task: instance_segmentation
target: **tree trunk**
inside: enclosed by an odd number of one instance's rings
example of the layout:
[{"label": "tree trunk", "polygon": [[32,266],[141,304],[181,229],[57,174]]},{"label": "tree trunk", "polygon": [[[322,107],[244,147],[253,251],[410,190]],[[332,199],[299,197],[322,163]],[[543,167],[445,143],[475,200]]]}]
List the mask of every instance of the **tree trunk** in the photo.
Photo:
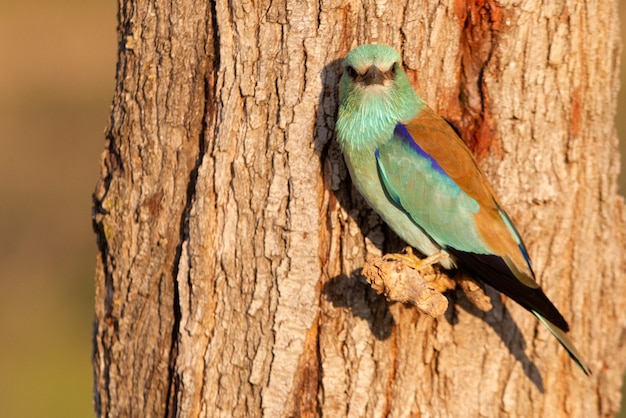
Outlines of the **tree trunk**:
[{"label": "tree trunk", "polygon": [[[170,3],[120,0],[117,85],[102,163],[102,177],[94,194],[94,223],[99,245],[96,273],[96,318],[94,328],[95,405],[98,416],[265,417],[303,416],[562,417],[610,416],[619,410],[621,377],[626,365],[625,202],[616,194],[619,159],[614,119],[617,99],[619,51],[617,2],[560,0],[555,2],[435,1],[348,1],[175,1]],[[364,283],[359,273],[368,257],[400,249],[402,245],[353,189],[334,137],[340,59],[355,45],[381,41],[399,49],[416,90],[460,131],[477,156],[527,243],[537,276],[548,296],[570,322],[571,337],[592,368],[593,376],[586,378],[536,319],[516,304],[488,288],[494,308],[488,313],[475,309],[460,290],[447,293],[451,303],[444,317],[433,319],[409,305],[388,302]]]}]

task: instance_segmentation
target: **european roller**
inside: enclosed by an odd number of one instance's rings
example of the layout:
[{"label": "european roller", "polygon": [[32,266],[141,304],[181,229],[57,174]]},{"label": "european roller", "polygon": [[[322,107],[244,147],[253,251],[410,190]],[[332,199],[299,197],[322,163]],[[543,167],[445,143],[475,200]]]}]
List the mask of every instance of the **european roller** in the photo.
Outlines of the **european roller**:
[{"label": "european roller", "polygon": [[532,313],[544,324],[586,374],[590,375],[590,369],[565,333],[570,329],[567,322],[537,283],[526,248],[517,230],[499,202],[487,178],[464,143],[446,121],[429,108],[413,89],[402,67],[400,55],[391,46],[373,44],[356,47],[345,57],[339,91],[339,108],[336,126],[338,141],[354,184],[369,204],[402,239],[428,257],[444,251],[450,256],[439,262],[444,268],[453,269],[459,264],[489,285],[508,296]]}]

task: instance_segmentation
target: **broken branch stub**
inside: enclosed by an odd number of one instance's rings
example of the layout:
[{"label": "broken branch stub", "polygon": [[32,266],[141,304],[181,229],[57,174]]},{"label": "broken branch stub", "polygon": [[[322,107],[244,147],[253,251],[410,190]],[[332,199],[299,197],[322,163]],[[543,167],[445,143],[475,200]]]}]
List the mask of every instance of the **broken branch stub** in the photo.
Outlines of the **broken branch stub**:
[{"label": "broken branch stub", "polygon": [[376,292],[385,296],[388,301],[393,301],[413,304],[424,313],[434,317],[441,317],[447,309],[448,305],[447,299],[441,292],[455,287],[454,281],[442,274],[435,271],[432,266],[426,266],[418,271],[407,266],[401,260],[387,260],[377,257],[367,261],[364,266],[362,272],[367,281]]},{"label": "broken branch stub", "polygon": [[363,267],[362,274],[374,290],[379,294],[383,294],[389,302],[411,303],[423,312],[434,317],[442,316],[447,309],[448,303],[447,298],[442,294],[448,290],[453,290],[458,285],[470,302],[481,311],[486,312],[492,309],[491,298],[484,292],[484,287],[467,273],[461,270],[456,272],[455,281],[432,266],[437,262],[442,255],[433,256],[420,260],[415,257],[409,246],[405,254],[387,254],[382,257],[374,257],[367,261]]}]

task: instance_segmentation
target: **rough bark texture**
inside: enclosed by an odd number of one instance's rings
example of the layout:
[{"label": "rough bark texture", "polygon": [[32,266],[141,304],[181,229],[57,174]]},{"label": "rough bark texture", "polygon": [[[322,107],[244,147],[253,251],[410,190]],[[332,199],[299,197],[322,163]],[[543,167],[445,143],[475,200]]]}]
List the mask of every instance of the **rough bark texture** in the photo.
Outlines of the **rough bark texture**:
[{"label": "rough bark texture", "polygon": [[[423,1],[185,1],[163,2],[120,0],[117,85],[102,163],[102,177],[94,194],[94,225],[99,243],[94,334],[95,408],[100,416],[267,416],[595,417],[612,415],[619,409],[621,377],[626,361],[625,203],[617,195],[618,158],[615,119],[619,49],[616,2],[563,0],[553,2]],[[571,336],[590,364],[594,375],[587,379],[534,317],[488,288],[494,308],[486,314],[474,307],[460,290],[449,293],[450,303],[444,318],[435,319],[408,305],[389,303],[364,283],[359,274],[367,257],[401,249],[402,244],[354,191],[333,135],[341,57],[353,46],[374,41],[388,43],[401,51],[409,74],[421,95],[456,127],[475,152],[526,241],[540,283],[571,324]]]}]

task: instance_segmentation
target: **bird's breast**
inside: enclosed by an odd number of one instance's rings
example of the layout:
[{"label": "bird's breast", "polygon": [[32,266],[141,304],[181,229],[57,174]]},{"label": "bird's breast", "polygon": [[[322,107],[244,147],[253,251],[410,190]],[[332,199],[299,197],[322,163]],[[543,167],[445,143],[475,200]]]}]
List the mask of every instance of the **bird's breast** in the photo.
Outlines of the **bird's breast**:
[{"label": "bird's breast", "polygon": [[[427,256],[436,253],[441,247],[434,243],[424,231],[413,222],[406,212],[395,205],[389,199],[384,189],[379,177],[376,159],[374,152],[354,151],[344,153],[344,157],[353,182],[356,188],[368,203],[400,238]],[[446,268],[454,268],[454,262],[451,258],[440,263]]]}]

